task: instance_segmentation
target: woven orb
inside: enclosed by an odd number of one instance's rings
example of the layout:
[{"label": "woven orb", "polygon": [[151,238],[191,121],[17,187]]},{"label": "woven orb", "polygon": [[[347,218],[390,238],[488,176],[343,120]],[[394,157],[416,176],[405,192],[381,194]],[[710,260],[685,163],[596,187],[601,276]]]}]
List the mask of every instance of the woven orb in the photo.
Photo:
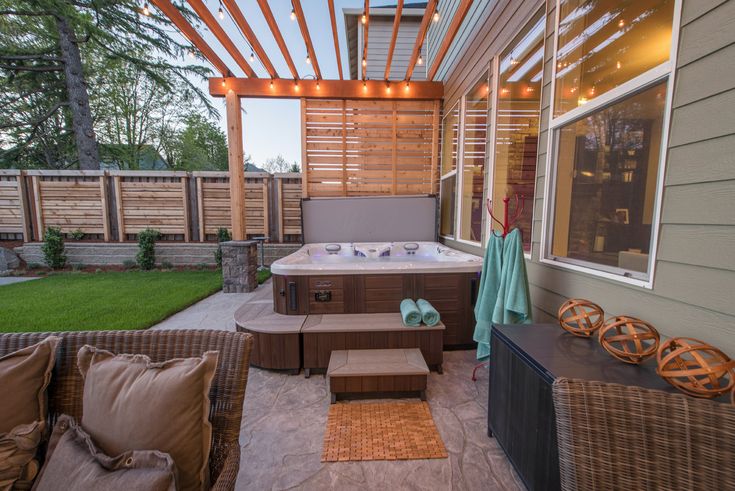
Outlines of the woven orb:
[{"label": "woven orb", "polygon": [[699,340],[688,338],[681,337],[668,340],[660,346],[657,356],[658,367],[656,372],[669,383],[683,392],[694,397],[707,398],[715,398],[731,391],[735,386],[735,362],[720,350]]},{"label": "woven orb", "polygon": [[657,330],[650,323],[633,317],[623,316],[617,316],[608,320],[598,332],[598,338],[601,345],[612,356],[626,363],[639,364],[648,358],[655,355],[658,349],[660,341],[660,336]]},{"label": "woven orb", "polygon": [[582,299],[570,299],[563,304],[559,309],[558,314],[558,319],[561,327],[572,334],[581,337],[589,337],[604,324],[604,311],[600,306],[590,301]]}]

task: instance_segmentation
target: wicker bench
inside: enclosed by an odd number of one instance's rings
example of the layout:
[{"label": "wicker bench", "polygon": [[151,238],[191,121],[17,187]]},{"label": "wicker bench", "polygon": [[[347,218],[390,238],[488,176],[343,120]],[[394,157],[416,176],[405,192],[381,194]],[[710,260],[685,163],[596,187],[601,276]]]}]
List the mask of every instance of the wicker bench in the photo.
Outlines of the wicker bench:
[{"label": "wicker bench", "polygon": [[117,353],[134,353],[147,355],[155,362],[184,357],[200,356],[206,351],[219,351],[219,359],[209,395],[211,404],[210,417],[213,431],[209,463],[211,490],[234,490],[240,463],[240,449],[239,438],[252,342],[252,335],[226,331],[184,330],[155,330],[151,331],[112,331],[0,334],[0,356],[34,344],[52,334],[62,338],[58,351],[56,364],[48,390],[48,403],[49,427],[53,425],[60,414],[68,414],[80,421],[82,414],[82,396],[84,383],[77,365],[77,352],[83,345],[88,344]]}]

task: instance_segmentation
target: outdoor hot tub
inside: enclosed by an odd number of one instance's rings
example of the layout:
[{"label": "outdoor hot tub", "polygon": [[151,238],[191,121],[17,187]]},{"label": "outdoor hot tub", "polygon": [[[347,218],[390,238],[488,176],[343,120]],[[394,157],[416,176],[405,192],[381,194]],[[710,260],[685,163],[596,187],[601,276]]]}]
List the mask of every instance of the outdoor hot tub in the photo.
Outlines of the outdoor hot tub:
[{"label": "outdoor hot tub", "polygon": [[444,346],[471,346],[474,326],[473,310],[482,262],[482,258],[453,249],[436,242],[395,242],[314,243],[305,245],[296,252],[273,263],[271,269],[274,279],[274,309],[276,313],[297,315],[398,312],[401,300],[405,298],[423,298],[431,302],[439,311],[446,327],[444,338]]}]

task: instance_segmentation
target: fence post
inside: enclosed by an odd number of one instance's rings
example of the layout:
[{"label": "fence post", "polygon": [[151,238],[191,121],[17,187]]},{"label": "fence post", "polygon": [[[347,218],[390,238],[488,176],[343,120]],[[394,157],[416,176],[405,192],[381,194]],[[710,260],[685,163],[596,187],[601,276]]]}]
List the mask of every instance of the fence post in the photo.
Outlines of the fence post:
[{"label": "fence post", "polygon": [[189,207],[188,179],[188,174],[181,177],[182,197],[183,201],[184,235],[184,242],[190,242],[191,236],[191,215]]},{"label": "fence post", "polygon": [[100,193],[102,208],[102,213],[104,241],[109,243],[110,239],[109,207],[107,183],[107,170],[100,177]]},{"label": "fence post", "polygon": [[33,174],[32,179],[32,183],[34,198],[35,210],[37,229],[37,240],[43,240],[44,226],[41,205],[41,194],[39,180],[39,176]]},{"label": "fence post", "polygon": [[26,182],[26,176],[25,171],[20,171],[17,177],[17,187],[22,221],[23,239],[24,242],[31,242],[33,238],[32,232],[30,212],[28,202],[28,192]]},{"label": "fence post", "polygon": [[118,228],[118,238],[119,242],[124,242],[126,236],[124,224],[123,207],[123,198],[121,188],[122,188],[120,180],[122,178],[118,175],[114,175],[113,180],[115,189],[116,201],[116,208]]}]

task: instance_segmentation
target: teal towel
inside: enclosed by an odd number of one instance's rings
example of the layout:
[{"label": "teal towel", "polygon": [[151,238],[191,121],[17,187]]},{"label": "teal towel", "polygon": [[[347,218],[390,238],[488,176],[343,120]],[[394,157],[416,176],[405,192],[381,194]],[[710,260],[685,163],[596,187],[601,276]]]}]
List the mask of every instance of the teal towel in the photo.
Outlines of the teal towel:
[{"label": "teal towel", "polygon": [[438,311],[426,300],[422,299],[417,299],[416,304],[420,312],[422,317],[423,323],[430,327],[435,325],[439,323],[440,319],[440,315]]},{"label": "teal towel", "polygon": [[526,324],[532,322],[530,296],[520,230],[514,228],[505,239],[492,235],[488,243],[484,261],[478,296],[475,308],[476,325],[473,339],[478,343],[477,358],[482,359],[490,356],[490,333],[492,324]]},{"label": "teal towel", "polygon": [[414,301],[410,299],[403,299],[400,305],[400,309],[402,318],[404,325],[412,327],[416,327],[420,325],[422,320],[421,312]]}]

